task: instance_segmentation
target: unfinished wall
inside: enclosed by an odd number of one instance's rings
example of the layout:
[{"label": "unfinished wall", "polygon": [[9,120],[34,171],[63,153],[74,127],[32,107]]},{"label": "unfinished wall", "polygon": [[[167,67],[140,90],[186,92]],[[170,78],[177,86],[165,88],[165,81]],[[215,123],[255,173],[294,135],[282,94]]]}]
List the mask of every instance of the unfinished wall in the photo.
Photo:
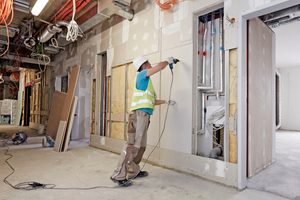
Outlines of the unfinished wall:
[{"label": "unfinished wall", "polygon": [[299,77],[300,71],[300,67],[290,67],[286,68],[280,68],[278,69],[281,74],[281,116],[282,124],[280,128],[280,129],[287,130],[291,130],[300,131],[299,114],[300,110],[299,103],[300,93],[299,95],[300,82]]},{"label": "unfinished wall", "polygon": [[[132,1],[132,7],[136,12],[134,18],[131,22],[116,16],[114,16],[97,26],[74,45],[55,57],[55,61],[59,63],[60,69],[54,69],[57,76],[69,71],[70,67],[78,64],[87,66],[91,64],[96,64],[92,71],[93,76],[99,80],[99,60],[94,55],[107,52],[107,74],[110,75],[114,68],[127,63],[131,63],[134,58],[138,56],[144,56],[148,57],[151,64],[154,65],[170,56],[177,58],[181,61],[174,66],[174,79],[171,99],[175,100],[177,104],[170,107],[163,137],[157,149],[149,159],[161,165],[184,171],[226,184],[234,186],[237,186],[237,165],[235,164],[192,155],[193,114],[192,101],[194,91],[193,88],[193,53],[193,12],[198,12],[207,8],[213,5],[222,4],[221,0],[207,1],[202,0],[196,1],[188,1],[182,2],[176,5],[169,11],[160,11],[154,0],[150,1]],[[151,118],[151,122],[148,133],[148,148],[145,154],[147,156],[158,140],[164,125],[165,116],[167,105],[156,106],[156,110]],[[168,67],[164,70],[151,77],[158,99],[168,99],[172,75]],[[97,131],[91,136],[91,145],[117,152],[121,151],[124,141],[118,139],[103,137],[102,138]],[[96,94],[96,105],[99,101],[99,94]]]}]

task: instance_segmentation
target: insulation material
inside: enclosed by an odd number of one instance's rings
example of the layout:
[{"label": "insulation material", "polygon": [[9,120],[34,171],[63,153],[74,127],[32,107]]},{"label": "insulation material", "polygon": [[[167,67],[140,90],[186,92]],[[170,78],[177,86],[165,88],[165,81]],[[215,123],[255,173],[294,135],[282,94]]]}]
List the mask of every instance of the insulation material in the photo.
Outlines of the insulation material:
[{"label": "insulation material", "polygon": [[[234,116],[237,112],[237,49],[234,49],[229,51],[229,78],[229,116],[230,118],[234,118]],[[237,137],[233,130],[229,130],[229,162],[233,163],[237,163]]]},{"label": "insulation material", "polygon": [[273,38],[275,35],[272,30],[263,23],[259,18],[249,20],[248,27],[248,59],[249,57],[248,64],[248,177],[252,176],[272,163],[272,158],[273,140],[275,136],[275,87],[275,65],[272,58],[275,46]]}]

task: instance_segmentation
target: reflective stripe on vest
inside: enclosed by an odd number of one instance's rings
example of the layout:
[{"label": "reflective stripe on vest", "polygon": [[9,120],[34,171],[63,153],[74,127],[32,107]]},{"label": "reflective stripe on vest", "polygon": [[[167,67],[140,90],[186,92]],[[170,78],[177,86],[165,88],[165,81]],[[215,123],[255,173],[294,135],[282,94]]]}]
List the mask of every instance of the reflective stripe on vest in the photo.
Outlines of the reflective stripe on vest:
[{"label": "reflective stripe on vest", "polygon": [[133,96],[143,96],[145,93],[150,95],[154,97],[156,100],[157,96],[155,96],[155,94],[147,90],[144,92],[135,92],[134,91]]},{"label": "reflective stripe on vest", "polygon": [[145,91],[139,90],[136,87],[136,81],[137,77],[136,75],[134,82],[134,88],[132,100],[130,111],[135,110],[142,108],[149,108],[154,110],[155,105],[156,93],[155,93],[151,79],[149,77],[149,80],[147,88]]}]

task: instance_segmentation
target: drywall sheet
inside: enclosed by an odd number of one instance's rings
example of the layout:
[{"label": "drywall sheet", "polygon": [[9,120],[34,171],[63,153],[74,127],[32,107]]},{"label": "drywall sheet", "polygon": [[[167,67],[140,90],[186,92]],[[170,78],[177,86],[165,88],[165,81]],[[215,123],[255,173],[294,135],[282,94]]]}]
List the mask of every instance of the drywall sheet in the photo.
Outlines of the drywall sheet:
[{"label": "drywall sheet", "polygon": [[78,67],[73,68],[71,74],[71,76],[69,80],[68,89],[65,100],[61,116],[61,120],[64,121],[68,121],[70,109],[71,109],[72,100],[74,95],[76,85],[77,85],[78,76],[80,68],[80,66],[76,66]]},{"label": "drywall sheet", "polygon": [[56,136],[60,121],[63,108],[65,99],[66,97],[66,93],[58,92],[59,91],[54,91],[49,116],[46,133],[54,140],[56,140]]},{"label": "drywall sheet", "polygon": [[67,122],[65,121],[60,121],[59,124],[57,132],[57,136],[55,140],[55,144],[53,150],[57,152],[60,152],[61,145],[63,138],[66,128]]},{"label": "drywall sheet", "polygon": [[67,127],[67,131],[63,141],[62,151],[66,152],[67,151],[70,140],[71,132],[72,131],[73,123],[76,107],[77,107],[78,97],[74,96],[72,102],[71,110],[68,123]]},{"label": "drywall sheet", "polygon": [[273,54],[275,46],[273,38],[275,35],[272,30],[263,23],[259,18],[249,20],[248,29],[248,50],[249,54],[248,67],[248,176],[250,177],[269,165],[273,162],[272,159],[273,139],[275,136],[275,69],[275,63],[273,63]]},{"label": "drywall sheet", "polygon": [[14,125],[19,125],[21,117],[22,109],[22,105],[23,101],[22,96],[23,98],[23,91],[18,91],[18,100],[17,104],[16,115],[14,121]]},{"label": "drywall sheet", "polygon": [[[173,79],[172,90],[170,91],[171,84],[172,78],[172,74],[168,66],[163,70],[161,72],[161,99],[165,100],[169,100],[169,95],[171,95],[171,99],[176,101],[175,105],[169,107],[167,118],[165,126],[165,130],[162,137],[160,147],[162,148],[176,151],[191,154],[192,144],[192,125],[193,111],[192,107],[193,85],[193,54],[192,50],[193,44],[190,44],[162,52],[162,58],[165,59],[170,56],[172,56],[180,60],[180,62],[174,65],[173,74]],[[160,134],[163,128],[167,109],[167,104],[161,105],[160,122]]]},{"label": "drywall sheet", "polygon": [[[153,152],[154,146],[148,144],[143,157],[145,160],[152,151],[152,153],[148,160],[161,166],[166,166],[166,167],[185,172],[221,183],[231,186],[237,187],[238,180],[237,173],[237,164],[225,162],[218,160],[189,154],[171,150],[164,149],[158,146]],[[122,152],[125,141],[123,141],[96,135],[91,135],[91,139],[90,146],[91,146],[106,150],[120,153]]]}]

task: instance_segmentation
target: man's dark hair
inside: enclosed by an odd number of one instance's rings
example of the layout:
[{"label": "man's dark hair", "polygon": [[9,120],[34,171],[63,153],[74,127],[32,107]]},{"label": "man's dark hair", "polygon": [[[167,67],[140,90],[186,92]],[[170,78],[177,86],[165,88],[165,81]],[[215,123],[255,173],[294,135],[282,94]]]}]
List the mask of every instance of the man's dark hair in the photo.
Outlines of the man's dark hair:
[{"label": "man's dark hair", "polygon": [[143,65],[149,61],[145,61],[140,67],[138,70],[138,72],[141,72],[142,70]]}]

